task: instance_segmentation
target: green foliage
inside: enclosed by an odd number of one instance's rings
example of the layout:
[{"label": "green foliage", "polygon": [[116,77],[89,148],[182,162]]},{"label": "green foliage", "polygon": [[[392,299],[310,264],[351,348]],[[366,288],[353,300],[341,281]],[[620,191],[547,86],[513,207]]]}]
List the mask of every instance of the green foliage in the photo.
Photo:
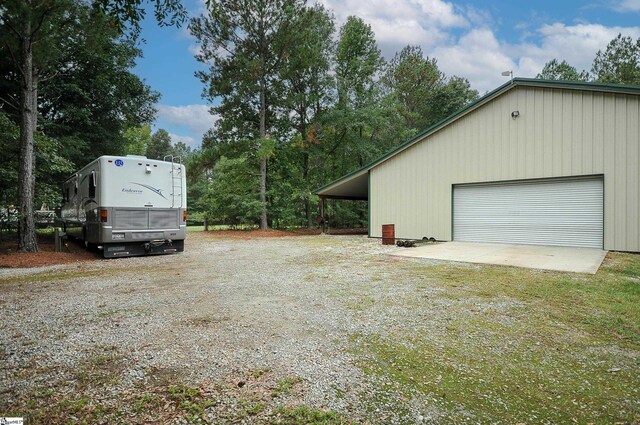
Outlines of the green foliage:
[{"label": "green foliage", "polygon": [[338,106],[342,108],[363,108],[376,94],[376,78],[381,70],[383,61],[372,30],[361,18],[350,16],[340,30],[340,34],[336,54],[336,75],[338,87]]},{"label": "green foliage", "polygon": [[94,0],[94,6],[100,9],[110,16],[110,22],[112,26],[122,32],[129,30],[134,37],[138,36],[140,32],[140,23],[146,15],[146,11],[143,4],[148,2],[154,5],[154,15],[157,21],[160,26],[175,26],[180,27],[187,17],[187,11],[180,0]]},{"label": "green foliage", "polygon": [[35,195],[31,200],[38,209],[42,204],[54,209],[60,201],[60,183],[74,170],[100,155],[126,153],[127,147],[144,143],[144,129],[139,127],[153,119],[158,96],[131,71],[140,52],[133,41],[123,37],[124,33],[112,25],[112,16],[107,16],[87,2],[77,0],[35,1],[6,0],[0,22],[0,130],[2,137],[0,144],[8,159],[0,165],[1,204],[15,206],[18,196],[18,166],[21,154],[19,141],[20,101],[23,82],[24,63],[19,56],[21,39],[26,38],[22,26],[31,21],[32,29],[28,36],[33,48],[34,79],[37,83],[38,126],[25,132],[33,132],[35,149],[34,157],[35,171],[33,178],[27,176],[26,181],[35,181]]},{"label": "green foliage", "polygon": [[416,46],[407,46],[398,53],[388,65],[383,78],[383,82],[390,97],[394,100],[406,127],[416,132],[427,128],[450,115],[478,97],[478,92],[471,89],[468,80],[454,76],[448,80],[444,74],[438,68],[436,59],[425,57],[420,47]]},{"label": "green foliage", "polygon": [[[277,109],[280,105],[282,84],[278,77],[287,49],[291,46],[294,20],[302,5],[301,0],[234,0],[222,2],[209,2],[209,15],[194,18],[189,25],[191,32],[201,44],[201,53],[195,57],[209,67],[208,71],[197,72],[197,75],[205,85],[204,97],[212,101],[221,98],[219,105],[211,109],[220,115],[215,136],[237,143],[246,140],[265,139],[279,129]],[[269,151],[262,149],[258,154],[257,168],[260,174],[258,186],[261,207],[260,228],[267,228],[267,201],[266,196]],[[257,144],[258,148],[265,144]]]},{"label": "green foliage", "polygon": [[598,51],[593,63],[592,72],[596,80],[600,82],[625,84],[640,85],[640,38],[634,41],[631,36],[624,37],[620,34],[610,42],[604,52]]},{"label": "green foliage", "polygon": [[[425,58],[419,48],[406,48],[389,67],[385,67],[372,29],[357,17],[350,17],[341,28],[336,42],[334,21],[329,11],[319,5],[308,7],[296,2],[281,2],[286,14],[271,22],[266,35],[271,44],[267,51],[249,42],[253,29],[247,33],[240,30],[242,23],[259,11],[270,17],[271,9],[259,1],[212,4],[211,15],[192,20],[190,28],[201,44],[202,52],[197,58],[210,68],[199,75],[205,86],[204,96],[211,101],[221,98],[223,102],[212,109],[221,116],[216,128],[205,135],[202,146],[189,169],[190,211],[207,211],[213,221],[228,224],[254,224],[251,213],[239,218],[240,211],[230,213],[226,210],[238,205],[224,197],[238,196],[229,181],[217,182],[230,176],[230,161],[237,160],[248,175],[252,166],[257,170],[261,160],[269,161],[266,196],[269,212],[269,224],[276,227],[315,226],[319,200],[311,194],[312,190],[372,160],[431,124],[445,117],[477,97],[477,92],[471,89],[467,80],[456,77],[448,79],[437,69],[436,60]],[[367,203],[351,201],[330,201],[326,213],[330,226],[367,226]],[[248,208],[252,208],[259,194],[259,180],[246,178],[238,197],[248,202]],[[265,87],[265,137],[260,136],[260,88]],[[205,193],[208,199],[226,199],[212,209],[195,197]],[[253,11],[242,11],[240,5],[253,4]],[[224,157],[224,172],[215,169]]]},{"label": "green foliage", "polygon": [[[57,140],[37,133],[35,140],[35,150],[37,167],[36,172],[36,179],[34,203],[37,209],[43,205],[51,209],[58,205],[60,197],[60,189],[59,182],[66,178],[73,170],[73,164],[61,154],[62,150],[61,143]],[[0,149],[3,153],[3,161],[0,170],[0,208],[17,205],[18,196],[18,165],[20,150],[19,141],[19,127],[11,121],[7,115],[0,111]]]},{"label": "green foliage", "polygon": [[147,147],[146,152],[146,156],[151,159],[157,159],[162,160],[166,156],[173,154],[171,143],[171,138],[169,134],[166,130],[162,129],[158,129],[151,137],[150,143]]},{"label": "green foliage", "polygon": [[560,62],[556,59],[547,62],[542,70],[535,78],[555,80],[592,81],[603,83],[610,83],[640,85],[640,38],[634,41],[630,36],[624,37],[619,33],[607,46],[604,52],[599,50],[594,59],[590,75],[586,70],[579,72],[564,60]]},{"label": "green foliage", "polygon": [[140,126],[127,128],[124,133],[124,138],[126,142],[124,149],[124,154],[141,155],[146,155],[147,149],[151,142],[151,127],[148,123]]},{"label": "green foliage", "polygon": [[349,424],[350,422],[346,419],[341,417],[334,412],[330,411],[324,411],[310,408],[305,405],[293,408],[285,407],[279,408],[277,412],[281,417],[278,423],[285,425],[307,424],[308,425],[332,425]]},{"label": "green foliage", "polygon": [[258,177],[255,172],[255,165],[250,163],[245,155],[237,158],[229,159],[225,157],[221,157],[213,168],[212,184],[207,192],[208,216],[214,222],[236,225],[257,223],[260,213],[260,203],[257,196],[256,188],[258,184]]},{"label": "green foliage", "polygon": [[564,60],[558,63],[557,59],[553,59],[546,63],[540,73],[535,77],[539,79],[556,80],[583,81],[589,81],[589,73],[583,70],[579,73],[576,68],[570,65]]}]

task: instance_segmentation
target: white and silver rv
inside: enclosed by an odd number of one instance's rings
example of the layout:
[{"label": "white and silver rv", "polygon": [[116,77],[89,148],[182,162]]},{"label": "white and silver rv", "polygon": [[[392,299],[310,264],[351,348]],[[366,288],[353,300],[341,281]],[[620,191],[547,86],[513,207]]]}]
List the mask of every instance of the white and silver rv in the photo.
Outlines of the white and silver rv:
[{"label": "white and silver rv", "polygon": [[63,204],[59,215],[65,231],[70,236],[83,239],[86,246],[101,249],[105,258],[183,252],[186,235],[187,204],[186,195],[186,173],[184,165],[172,158],[168,161],[150,160],[143,156],[128,155],[123,157],[115,156],[101,156],[67,179],[63,185]]}]

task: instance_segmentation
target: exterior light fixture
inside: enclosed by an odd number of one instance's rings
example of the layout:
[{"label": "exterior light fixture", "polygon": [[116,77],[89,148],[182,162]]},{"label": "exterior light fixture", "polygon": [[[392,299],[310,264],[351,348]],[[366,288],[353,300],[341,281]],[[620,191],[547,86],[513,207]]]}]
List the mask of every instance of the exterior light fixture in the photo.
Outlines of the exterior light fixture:
[{"label": "exterior light fixture", "polygon": [[520,116],[520,112],[517,110],[513,111],[512,111],[511,115],[512,119],[515,119],[519,117]]}]

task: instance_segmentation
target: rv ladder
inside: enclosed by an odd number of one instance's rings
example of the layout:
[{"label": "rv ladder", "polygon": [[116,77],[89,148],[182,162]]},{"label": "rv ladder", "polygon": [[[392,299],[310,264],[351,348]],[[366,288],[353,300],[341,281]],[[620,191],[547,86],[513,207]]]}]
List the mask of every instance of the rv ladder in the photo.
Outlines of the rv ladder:
[{"label": "rv ladder", "polygon": [[182,199],[183,195],[182,191],[183,183],[183,178],[184,178],[182,170],[183,170],[181,161],[181,157],[174,157],[173,155],[169,155],[164,157],[165,162],[169,157],[171,164],[171,168],[172,190],[171,194],[172,198],[172,208],[176,208],[176,198],[178,198],[178,204],[181,208],[182,204]]}]

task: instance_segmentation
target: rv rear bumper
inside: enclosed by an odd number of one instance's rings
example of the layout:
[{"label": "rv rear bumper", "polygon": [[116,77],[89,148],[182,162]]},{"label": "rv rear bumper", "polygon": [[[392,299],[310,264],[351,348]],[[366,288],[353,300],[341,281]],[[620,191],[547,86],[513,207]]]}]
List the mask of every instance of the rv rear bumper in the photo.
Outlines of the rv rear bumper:
[{"label": "rv rear bumper", "polygon": [[109,243],[103,245],[103,254],[104,258],[111,258],[137,256],[167,254],[175,253],[184,251],[184,240],[153,240],[155,241],[141,242]]},{"label": "rv rear bumper", "polygon": [[127,244],[131,243],[136,244],[157,240],[184,240],[186,237],[186,225],[181,225],[180,227],[172,229],[131,229],[123,230],[113,229],[109,226],[102,226],[99,238],[95,243],[104,244]]}]

